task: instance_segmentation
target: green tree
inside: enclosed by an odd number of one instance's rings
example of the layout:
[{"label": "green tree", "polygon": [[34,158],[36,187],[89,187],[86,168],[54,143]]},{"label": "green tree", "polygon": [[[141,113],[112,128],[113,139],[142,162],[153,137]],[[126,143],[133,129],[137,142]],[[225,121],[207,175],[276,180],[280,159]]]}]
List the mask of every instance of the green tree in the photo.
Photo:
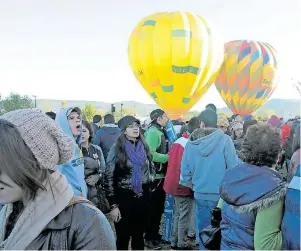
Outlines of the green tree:
[{"label": "green tree", "polygon": [[257,118],[259,117],[262,119],[260,120],[265,120],[269,119],[272,115],[277,115],[275,111],[271,109],[261,109],[256,112],[256,116]]},{"label": "green tree", "polygon": [[201,113],[198,111],[190,111],[188,112],[183,115],[183,119],[186,121],[188,121],[193,117],[195,117],[199,115]]},{"label": "green tree", "polygon": [[0,112],[1,114],[9,112],[15,110],[19,109],[34,108],[34,103],[32,99],[29,96],[25,95],[23,96],[19,94],[15,93],[11,93],[9,96],[3,99],[0,99]]},{"label": "green tree", "polygon": [[94,115],[98,114],[97,113],[97,111],[94,105],[90,104],[86,104],[84,108],[82,110],[83,114],[85,118],[88,122],[92,122]]}]

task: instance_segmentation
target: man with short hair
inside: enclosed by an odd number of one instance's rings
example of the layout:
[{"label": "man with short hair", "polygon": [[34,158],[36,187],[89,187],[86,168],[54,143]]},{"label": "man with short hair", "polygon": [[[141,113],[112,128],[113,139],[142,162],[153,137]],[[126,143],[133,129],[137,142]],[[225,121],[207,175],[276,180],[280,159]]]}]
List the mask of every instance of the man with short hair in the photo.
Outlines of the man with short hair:
[{"label": "man with short hair", "polygon": [[[185,148],[181,165],[181,173],[180,184],[192,188],[197,206],[197,216],[198,230],[201,231],[202,229],[210,224],[211,214],[212,209],[217,206],[219,199],[219,185],[225,173],[226,169],[234,167],[240,163],[234,147],[232,139],[221,130],[217,128],[217,114],[213,111],[209,109],[205,109],[198,117],[200,121],[200,128],[196,130],[192,133],[188,142]],[[205,249],[201,242],[200,244],[200,249]]]},{"label": "man with short hair", "polygon": [[104,126],[97,131],[95,136],[94,139],[94,145],[101,147],[105,159],[106,161],[109,152],[111,148],[114,144],[120,135],[120,130],[116,124],[115,123],[115,119],[113,115],[112,114],[108,114],[104,116]]},{"label": "man with short hair", "polygon": [[159,231],[161,219],[162,215],[164,211],[165,195],[163,188],[164,180],[167,169],[168,155],[168,139],[165,128],[166,128],[169,120],[167,115],[162,109],[157,109],[152,111],[150,115],[151,121],[151,125],[145,133],[145,139],[150,149],[155,167],[156,172],[155,176],[154,185],[152,193],[152,199],[150,209],[149,223],[147,228],[145,237],[146,241],[146,245],[148,248],[157,250],[160,249],[160,242],[162,237],[159,235]]},{"label": "man with short hair", "polygon": [[91,123],[92,129],[94,134],[96,134],[96,133],[100,128],[102,121],[102,116],[100,115],[95,115],[93,118],[93,122]]}]

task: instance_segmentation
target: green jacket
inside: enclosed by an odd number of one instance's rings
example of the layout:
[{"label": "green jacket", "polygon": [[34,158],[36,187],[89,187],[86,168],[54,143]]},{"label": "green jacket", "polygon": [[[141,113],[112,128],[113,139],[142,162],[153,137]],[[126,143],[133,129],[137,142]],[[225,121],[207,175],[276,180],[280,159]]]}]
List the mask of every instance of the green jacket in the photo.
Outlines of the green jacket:
[{"label": "green jacket", "polygon": [[156,125],[152,125],[145,133],[145,139],[150,149],[150,151],[152,155],[152,160],[154,163],[156,170],[156,172],[155,179],[160,179],[165,177],[167,167],[168,157],[168,147],[166,138],[163,129]]}]

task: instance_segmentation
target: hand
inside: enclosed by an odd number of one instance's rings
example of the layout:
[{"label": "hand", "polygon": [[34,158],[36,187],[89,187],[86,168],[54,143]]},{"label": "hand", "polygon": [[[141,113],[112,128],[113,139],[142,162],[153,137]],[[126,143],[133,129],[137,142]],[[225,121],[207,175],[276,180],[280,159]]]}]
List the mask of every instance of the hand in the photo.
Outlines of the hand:
[{"label": "hand", "polygon": [[98,174],[93,175],[89,176],[86,180],[86,183],[91,186],[93,186],[99,181],[100,177]]},{"label": "hand", "polygon": [[119,222],[121,218],[121,214],[119,209],[118,208],[117,206],[116,208],[111,211],[110,214],[111,217],[114,222]]}]

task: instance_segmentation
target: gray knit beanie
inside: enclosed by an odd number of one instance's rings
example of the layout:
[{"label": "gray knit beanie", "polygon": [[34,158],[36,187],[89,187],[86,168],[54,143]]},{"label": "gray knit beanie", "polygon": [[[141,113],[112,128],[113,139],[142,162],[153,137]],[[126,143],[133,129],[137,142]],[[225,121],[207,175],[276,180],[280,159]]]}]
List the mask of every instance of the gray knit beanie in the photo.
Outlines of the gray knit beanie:
[{"label": "gray knit beanie", "polygon": [[30,149],[39,163],[42,169],[56,170],[56,165],[65,163],[73,157],[74,148],[74,144],[72,139],[63,133],[59,126],[49,117],[41,111],[37,109],[22,109],[3,114],[0,118],[8,121],[16,126],[20,133],[24,141]]}]

